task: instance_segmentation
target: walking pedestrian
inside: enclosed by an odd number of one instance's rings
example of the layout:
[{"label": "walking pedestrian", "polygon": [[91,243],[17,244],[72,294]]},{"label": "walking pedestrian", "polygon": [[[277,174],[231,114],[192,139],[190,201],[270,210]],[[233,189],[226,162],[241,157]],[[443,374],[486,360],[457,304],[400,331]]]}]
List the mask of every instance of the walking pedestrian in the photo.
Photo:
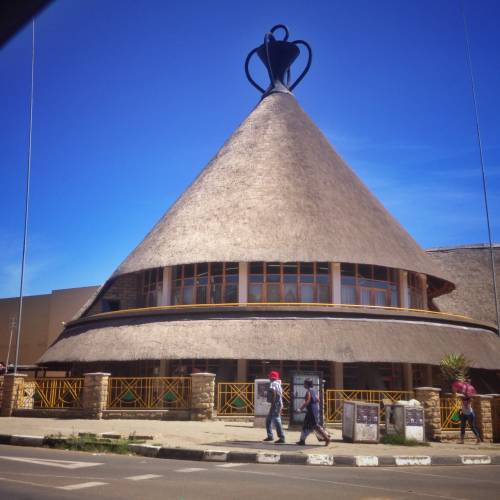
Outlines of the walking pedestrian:
[{"label": "walking pedestrian", "polygon": [[459,414],[460,418],[460,440],[458,441],[459,445],[464,443],[465,433],[467,422],[476,437],[476,444],[482,443],[482,441],[479,431],[476,426],[475,417],[475,413],[472,407],[472,401],[471,397],[478,393],[476,390],[471,384],[469,378],[464,381],[457,381],[452,384],[452,389],[461,399],[461,405]]},{"label": "walking pedestrian", "polygon": [[283,392],[279,372],[275,371],[271,371],[269,375],[270,385],[267,395],[267,399],[270,404],[269,412],[266,418],[266,426],[267,436],[263,441],[273,441],[272,425],[274,424],[278,437],[278,439],[274,442],[277,444],[285,444],[285,435],[283,429],[281,418],[281,414],[283,407],[283,397],[282,399]]},{"label": "walking pedestrian", "polygon": [[304,420],[300,439],[296,444],[303,446],[308,435],[312,432],[314,432],[322,438],[325,442],[325,446],[328,446],[331,440],[330,436],[320,424],[320,417],[319,410],[320,412],[319,397],[317,392],[314,388],[312,379],[306,379],[304,382],[304,387],[307,391],[304,400],[304,402],[298,410],[302,411],[306,410],[306,414]]}]

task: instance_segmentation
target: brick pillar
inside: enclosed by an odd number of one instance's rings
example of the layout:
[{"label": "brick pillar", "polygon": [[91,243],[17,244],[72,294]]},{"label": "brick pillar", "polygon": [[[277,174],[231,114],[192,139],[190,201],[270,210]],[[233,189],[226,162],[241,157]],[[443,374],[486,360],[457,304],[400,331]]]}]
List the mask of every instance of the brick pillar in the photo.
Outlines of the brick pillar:
[{"label": "brick pillar", "polygon": [[28,376],[25,374],[13,373],[4,375],[3,385],[2,406],[0,412],[0,416],[4,417],[8,417],[12,416],[13,411],[15,408],[17,401],[18,394],[24,383],[24,379]]},{"label": "brick pillar", "polygon": [[191,413],[191,420],[203,420],[212,419],[214,415],[215,380],[215,374],[209,373],[194,373],[191,375],[192,385]]},{"label": "brick pillar", "polygon": [[484,442],[492,442],[493,438],[492,415],[492,396],[478,395],[472,398],[472,404],[476,419],[476,425]]},{"label": "brick pillar", "polygon": [[440,401],[440,395],[441,389],[432,387],[420,387],[415,389],[415,398],[420,401],[424,409],[425,426],[426,436],[427,440],[434,441],[440,441],[441,437],[441,424]]},{"label": "brick pillar", "polygon": [[102,419],[104,408],[106,410],[108,394],[109,373],[86,373],[84,376],[83,399],[82,404],[83,410],[86,418],[93,419]]}]

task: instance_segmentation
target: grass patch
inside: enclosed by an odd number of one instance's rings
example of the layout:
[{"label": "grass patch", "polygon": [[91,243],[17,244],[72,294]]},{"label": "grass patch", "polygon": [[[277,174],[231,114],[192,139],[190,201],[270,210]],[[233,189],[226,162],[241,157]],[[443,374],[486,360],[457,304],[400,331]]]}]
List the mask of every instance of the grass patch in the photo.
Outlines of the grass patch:
[{"label": "grass patch", "polygon": [[[72,435],[68,437],[64,437],[60,435],[50,435],[45,437],[45,442],[50,448],[89,452],[104,452],[120,454],[127,454],[131,453],[128,447],[131,442],[127,439],[121,439],[99,438],[92,435]],[[136,444],[142,444],[138,441],[135,441]]]},{"label": "grass patch", "polygon": [[383,444],[393,445],[406,446],[430,446],[429,442],[421,442],[414,439],[407,439],[400,435],[390,435],[386,434],[381,437],[380,443]]}]

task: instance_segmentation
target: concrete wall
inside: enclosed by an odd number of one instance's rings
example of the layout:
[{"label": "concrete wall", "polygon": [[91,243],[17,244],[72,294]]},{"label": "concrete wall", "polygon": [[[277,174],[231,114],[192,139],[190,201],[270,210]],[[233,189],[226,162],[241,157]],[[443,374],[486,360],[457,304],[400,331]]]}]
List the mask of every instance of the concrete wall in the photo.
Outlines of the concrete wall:
[{"label": "concrete wall", "polygon": [[[29,296],[23,298],[23,315],[21,333],[21,339],[19,355],[19,364],[34,364],[62,330],[62,322],[70,320],[97,289],[97,286],[57,290],[49,294]],[[18,298],[0,299],[0,361],[6,362],[10,331],[10,321],[17,318],[18,310]],[[14,326],[9,362],[14,362],[15,354],[15,343],[17,332],[17,326]]]}]

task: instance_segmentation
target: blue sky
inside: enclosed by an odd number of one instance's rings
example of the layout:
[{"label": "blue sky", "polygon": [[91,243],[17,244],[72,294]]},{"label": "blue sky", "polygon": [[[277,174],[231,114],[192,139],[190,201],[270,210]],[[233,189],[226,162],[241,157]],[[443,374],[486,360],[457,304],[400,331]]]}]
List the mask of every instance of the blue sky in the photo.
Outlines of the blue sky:
[{"label": "blue sky", "polygon": [[[258,101],[259,95],[244,78],[243,63],[248,52],[261,43],[265,31],[277,23],[288,24],[292,39],[304,38],[314,47],[313,68],[294,92],[302,106],[354,170],[415,239],[425,248],[487,241],[478,152],[459,1],[451,0],[305,1],[146,1],[58,0],[37,18],[31,212],[26,287],[27,294],[48,293],[53,289],[102,284],[218,150]],[[22,239],[31,54],[31,28],[27,25],[0,52],[0,282],[0,298],[18,294]],[[500,239],[500,100],[499,29],[500,3],[493,0],[465,1],[478,98],[494,240]],[[265,77],[255,64],[255,75]]]}]

